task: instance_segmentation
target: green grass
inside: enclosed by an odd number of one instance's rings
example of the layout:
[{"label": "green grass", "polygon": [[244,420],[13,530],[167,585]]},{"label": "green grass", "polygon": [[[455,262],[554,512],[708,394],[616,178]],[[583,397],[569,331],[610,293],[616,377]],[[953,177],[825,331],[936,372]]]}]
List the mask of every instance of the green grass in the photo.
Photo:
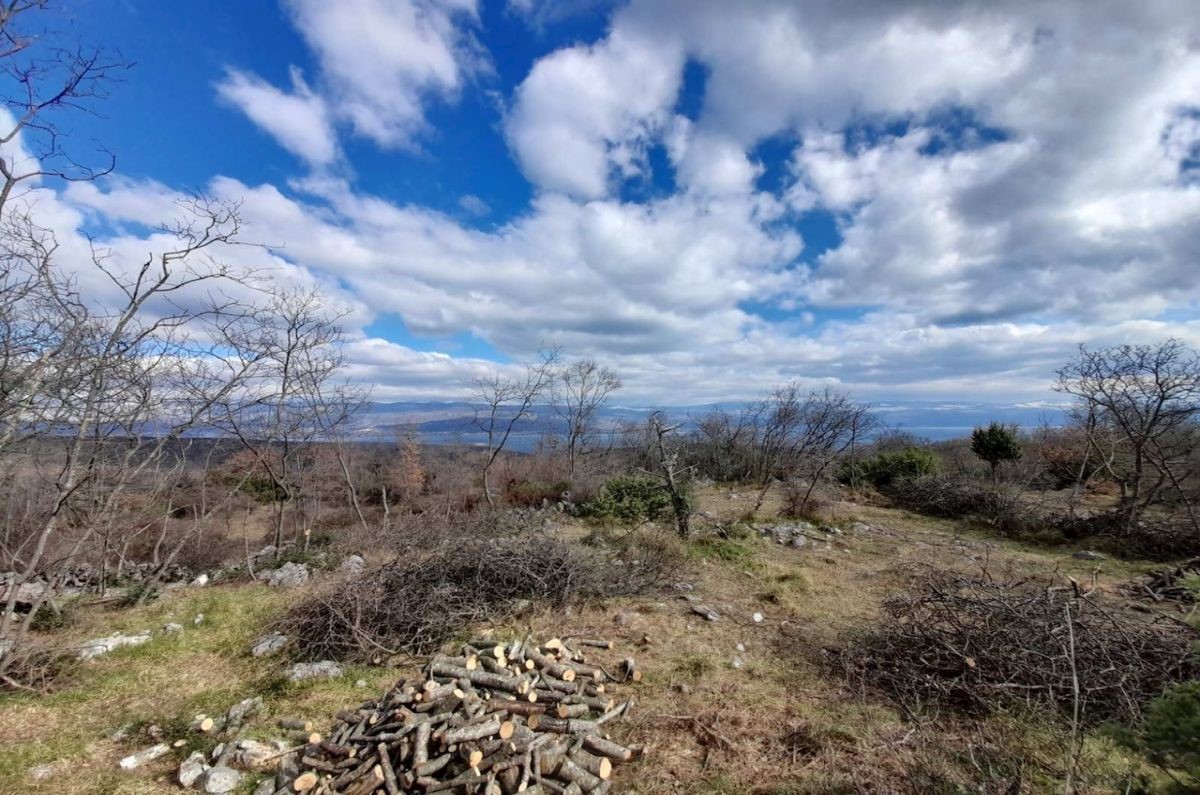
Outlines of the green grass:
[{"label": "green grass", "polygon": [[685,546],[685,555],[691,561],[716,561],[741,566],[749,566],[757,563],[758,556],[754,540],[713,537],[707,537],[688,541]]}]

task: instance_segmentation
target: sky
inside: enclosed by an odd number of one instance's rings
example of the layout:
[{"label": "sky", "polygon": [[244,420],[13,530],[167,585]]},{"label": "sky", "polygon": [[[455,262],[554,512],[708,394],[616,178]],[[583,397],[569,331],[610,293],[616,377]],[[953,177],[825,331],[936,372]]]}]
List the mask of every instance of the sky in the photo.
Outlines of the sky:
[{"label": "sky", "polygon": [[116,171],[98,182],[40,186],[39,209],[66,237],[83,229],[130,262],[154,242],[153,225],[171,217],[180,192],[196,189],[241,202],[244,239],[264,245],[228,255],[267,268],[279,282],[316,286],[346,312],[348,374],[384,400],[462,398],[474,377],[494,367],[515,368],[544,346],[561,346],[567,358],[592,357],[620,372],[625,404],[685,405],[746,399],[789,379],[842,388],[865,400],[980,401],[1035,405],[1054,401],[1053,374],[1078,347],[1178,338],[1200,347],[1200,7],[1192,0],[981,1],[947,0],[341,0],[164,3],[157,0],[64,0],[53,23],[66,36],[119,51],[135,64],[91,114],[64,120],[74,147],[102,143],[118,157]]}]

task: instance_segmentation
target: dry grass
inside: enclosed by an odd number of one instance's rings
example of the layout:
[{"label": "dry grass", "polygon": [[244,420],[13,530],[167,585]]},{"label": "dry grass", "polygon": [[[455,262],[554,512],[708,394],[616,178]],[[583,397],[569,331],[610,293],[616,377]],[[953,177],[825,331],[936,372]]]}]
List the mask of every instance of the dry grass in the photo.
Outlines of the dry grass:
[{"label": "dry grass", "polygon": [[[1147,567],[1118,562],[1092,563],[963,531],[956,523],[842,502],[828,508],[833,521],[862,520],[885,529],[791,550],[756,537],[689,544],[688,592],[723,615],[713,624],[693,614],[680,594],[615,599],[603,604],[535,612],[502,622],[499,631],[549,636],[566,632],[609,637],[644,670],[644,682],[621,688],[638,699],[629,721],[613,729],[625,739],[651,747],[648,756],[618,774],[621,791],[636,793],[741,793],[999,791],[1016,775],[1028,793],[1059,790],[1065,740],[1053,725],[1027,716],[993,716],[983,720],[931,716],[919,723],[907,722],[884,702],[851,690],[824,662],[823,650],[878,615],[883,598],[905,582],[909,565],[918,562],[969,572],[978,558],[1017,570],[1062,572],[1111,589]],[[174,766],[170,759],[134,774],[117,771],[116,759],[149,743],[142,739],[108,740],[120,727],[155,720],[166,728],[200,711],[215,711],[251,694],[263,694],[268,710],[249,727],[268,737],[273,716],[295,713],[328,724],[333,712],[365,698],[352,684],[360,676],[379,689],[410,670],[355,668],[342,680],[298,687],[280,684],[278,661],[253,659],[245,649],[297,595],[253,585],[171,593],[160,603],[124,612],[88,611],[71,637],[81,638],[178,621],[187,627],[181,637],[156,639],[146,646],[124,650],[85,666],[71,685],[47,697],[9,696],[0,701],[0,792],[87,792],[148,793],[177,791],[169,779]],[[1089,734],[1080,753],[1085,791],[1111,792],[1122,773],[1144,769],[1140,761]],[[753,503],[753,494],[731,501],[724,490],[701,493],[701,508],[726,520],[740,517]],[[26,775],[30,766],[54,762],[63,769],[51,782],[36,786]],[[772,516],[778,499],[772,494],[761,514]],[[562,532],[581,536],[586,529],[573,523]],[[190,623],[197,611],[208,617],[199,628]]]}]

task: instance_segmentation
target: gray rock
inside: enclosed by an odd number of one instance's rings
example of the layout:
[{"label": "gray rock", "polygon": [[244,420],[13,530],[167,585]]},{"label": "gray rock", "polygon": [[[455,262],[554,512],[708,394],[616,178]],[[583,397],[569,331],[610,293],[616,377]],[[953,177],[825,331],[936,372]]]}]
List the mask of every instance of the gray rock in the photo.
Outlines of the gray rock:
[{"label": "gray rock", "polygon": [[263,702],[261,697],[254,697],[245,699],[230,707],[226,712],[224,716],[224,726],[227,730],[238,727],[244,722],[247,717],[261,710]]},{"label": "gray rock", "polygon": [[808,542],[807,536],[798,535],[791,538],[790,545],[794,548],[800,548],[805,546]]},{"label": "gray rock", "polygon": [[252,795],[272,795],[276,791],[275,780],[273,776],[268,776],[268,777],[259,782]]},{"label": "gray rock", "polygon": [[870,525],[856,521],[850,525],[849,530],[856,533],[870,533],[873,529]]},{"label": "gray rock", "polygon": [[314,663],[297,663],[290,668],[287,675],[290,681],[301,681],[313,679],[321,679],[338,678],[344,674],[344,667],[333,661],[326,660]]},{"label": "gray rock", "polygon": [[205,615],[202,613],[197,613],[193,620],[193,624],[198,626],[202,624],[205,619]]},{"label": "gray rock", "polygon": [[702,617],[709,622],[717,622],[720,618],[720,614],[712,608],[698,604],[692,604],[691,609],[692,612]]},{"label": "gray rock", "polygon": [[366,566],[365,560],[361,555],[353,554],[343,560],[339,567],[340,572],[354,576],[361,574],[364,570]]},{"label": "gray rock", "polygon": [[241,782],[242,774],[232,768],[224,766],[216,766],[209,769],[203,779],[203,791],[212,795],[221,795],[235,791]]},{"label": "gray rock", "polygon": [[108,637],[93,639],[86,642],[78,649],[78,657],[82,660],[89,660],[109,653],[118,648],[126,646],[137,646],[148,642],[151,638],[151,630],[145,630],[133,635],[126,635],[118,633]]},{"label": "gray rock", "polygon": [[208,574],[202,573],[195,578],[191,583],[193,586],[202,587],[208,584],[210,579]]},{"label": "gray rock", "polygon": [[251,648],[251,652],[254,657],[260,657],[274,654],[281,650],[288,643],[289,639],[286,635],[276,632],[259,638],[254,642]]},{"label": "gray rock", "polygon": [[133,770],[148,762],[152,761],[167,754],[170,750],[169,746],[164,743],[160,743],[155,745],[121,759],[118,765],[125,770]]},{"label": "gray rock", "polygon": [[275,767],[280,749],[276,745],[254,740],[247,739],[237,741],[237,746],[230,758],[232,764],[248,770],[269,770]]},{"label": "gray rock", "polygon": [[183,625],[174,622],[170,622],[163,626],[162,631],[166,634],[172,634],[180,632],[183,630]]},{"label": "gray rock", "polygon": [[58,769],[55,763],[49,763],[34,766],[27,771],[29,778],[34,781],[42,781],[49,778],[55,774]]},{"label": "gray rock", "polygon": [[357,679],[354,684],[355,688],[360,689],[366,689],[370,684],[364,679]]},{"label": "gray rock", "polygon": [[306,564],[287,562],[277,569],[264,573],[267,577],[268,584],[273,587],[294,587],[302,585],[308,580],[310,572]]},{"label": "gray rock", "polygon": [[1098,552],[1087,550],[1081,550],[1075,552],[1072,557],[1076,559],[1088,561],[1101,561],[1106,560],[1106,556]]},{"label": "gray rock", "polygon": [[205,773],[210,768],[206,763],[205,756],[199,752],[193,752],[188,758],[181,763],[178,772],[178,780],[181,786],[185,788],[191,788]]}]

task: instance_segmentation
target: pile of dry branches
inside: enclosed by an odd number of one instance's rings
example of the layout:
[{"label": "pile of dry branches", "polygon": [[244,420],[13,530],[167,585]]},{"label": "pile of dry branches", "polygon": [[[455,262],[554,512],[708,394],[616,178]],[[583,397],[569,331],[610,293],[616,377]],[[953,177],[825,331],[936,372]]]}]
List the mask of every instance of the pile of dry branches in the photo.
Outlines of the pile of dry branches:
[{"label": "pile of dry branches", "polygon": [[[529,640],[500,644],[488,639],[464,645],[459,656],[433,656],[421,680],[400,682],[382,698],[338,714],[339,721],[326,741],[314,736],[296,763],[294,757],[285,761],[276,782],[279,792],[368,793],[448,792],[459,793],[608,793],[613,766],[631,760],[639,751],[614,742],[603,734],[607,724],[625,714],[631,702],[619,703],[605,691],[605,683],[613,681],[602,666],[588,662],[582,647],[613,648],[608,640],[551,640],[539,646]],[[621,662],[619,679],[635,679],[638,670],[631,659]]]},{"label": "pile of dry branches", "polygon": [[976,578],[929,569],[921,573],[910,591],[884,602],[885,619],[847,647],[841,656],[853,680],[887,693],[909,710],[931,702],[976,711],[1017,703],[1057,706],[1086,723],[1115,718],[1136,718],[1147,701],[1161,694],[1166,685],[1194,677],[1200,670],[1190,653],[1197,631],[1171,618],[1154,618],[1108,605],[1096,593],[1084,590],[1072,581],[1062,584],[996,579],[986,573]]},{"label": "pile of dry branches", "polygon": [[643,550],[636,556],[593,549],[542,534],[445,542],[423,557],[401,559],[335,585],[292,608],[276,628],[293,638],[298,655],[311,660],[332,659],[369,661],[394,654],[428,654],[470,623],[503,618],[525,603],[537,600],[557,605],[577,600],[643,593],[668,586],[677,560],[663,551]]},{"label": "pile of dry branches", "polygon": [[1157,602],[1167,601],[1188,602],[1197,601],[1197,588],[1195,583],[1200,583],[1200,557],[1195,557],[1176,566],[1160,569],[1141,576],[1122,586],[1122,590],[1130,596],[1151,599]]}]

